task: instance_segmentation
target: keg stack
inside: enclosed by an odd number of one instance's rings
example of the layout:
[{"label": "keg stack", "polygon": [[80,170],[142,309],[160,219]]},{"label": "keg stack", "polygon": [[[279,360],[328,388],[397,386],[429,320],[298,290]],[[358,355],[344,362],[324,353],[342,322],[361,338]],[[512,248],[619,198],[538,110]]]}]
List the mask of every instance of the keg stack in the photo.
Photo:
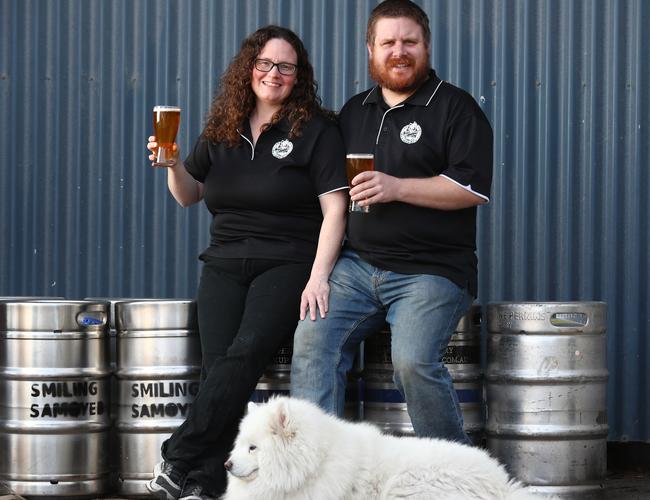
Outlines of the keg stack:
[{"label": "keg stack", "polygon": [[62,497],[66,498],[100,496],[107,492],[109,483],[108,448],[109,412],[108,319],[109,305],[103,301],[29,300],[4,300],[0,302],[0,481],[19,494],[30,497]]},{"label": "keg stack", "polygon": [[161,460],[160,451],[161,445],[184,420],[198,391],[201,363],[200,343],[198,333],[195,302],[188,300],[135,300],[115,303],[115,322],[117,334],[117,359],[116,363],[117,401],[115,429],[117,436],[117,493],[128,497],[149,496],[145,484],[151,479],[154,465]]},{"label": "keg stack", "polygon": [[[451,375],[463,415],[465,431],[474,442],[481,442],[484,424],[484,412],[481,358],[480,332],[481,328],[481,306],[475,303],[459,322],[450,340],[443,360]],[[383,331],[368,338],[365,342],[365,363],[363,378],[365,386],[363,400],[363,419],[379,426],[383,431],[400,435],[413,435],[414,431],[404,400],[393,382],[393,369],[391,355],[391,344],[390,331],[387,326]]]},{"label": "keg stack", "polygon": [[606,304],[601,302],[559,302],[555,303],[494,303],[487,306],[488,339],[487,388],[487,443],[491,453],[503,463],[514,476],[531,486],[537,493],[555,495],[560,498],[603,498],[602,484],[606,473],[606,440],[608,431],[606,409],[606,387],[608,375],[606,360]]}]

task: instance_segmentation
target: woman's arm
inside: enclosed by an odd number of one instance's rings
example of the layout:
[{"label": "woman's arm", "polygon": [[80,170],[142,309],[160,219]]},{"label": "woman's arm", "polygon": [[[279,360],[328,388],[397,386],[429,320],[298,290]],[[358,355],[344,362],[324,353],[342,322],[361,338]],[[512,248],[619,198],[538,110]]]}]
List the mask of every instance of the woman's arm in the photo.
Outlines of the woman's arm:
[{"label": "woman's arm", "polygon": [[348,201],[347,190],[339,190],[319,196],[319,200],[323,215],[323,220],[320,231],[317,250],[310,277],[301,296],[300,313],[300,320],[305,319],[308,310],[311,319],[315,321],[317,309],[324,318],[328,310],[329,287],[328,278],[335,264],[340,251],[345,230]]},{"label": "woman's arm", "polygon": [[203,199],[203,184],[192,177],[186,169],[182,161],[178,160],[174,166],[168,168],[168,173],[167,180],[169,190],[178,203],[183,207],[189,206],[198,202]]},{"label": "woman's arm", "polygon": [[[167,167],[167,178],[168,188],[170,192],[176,200],[182,207],[186,207],[198,202],[203,198],[203,184],[198,181],[191,176],[180,159],[180,149],[175,142],[173,146],[175,165]],[[147,148],[153,153],[148,157],[152,161],[152,165],[156,166],[155,161],[155,154],[157,147],[156,136],[150,136]]]}]

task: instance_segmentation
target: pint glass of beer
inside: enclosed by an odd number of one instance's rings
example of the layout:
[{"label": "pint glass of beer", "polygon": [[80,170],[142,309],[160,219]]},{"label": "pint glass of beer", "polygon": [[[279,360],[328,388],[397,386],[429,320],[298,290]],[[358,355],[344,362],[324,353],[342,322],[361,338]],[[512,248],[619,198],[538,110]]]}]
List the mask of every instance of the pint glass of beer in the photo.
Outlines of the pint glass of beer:
[{"label": "pint glass of beer", "polygon": [[181,108],[176,106],[157,105],[153,109],[153,129],[158,143],[157,158],[153,165],[168,167],[174,165],[173,144],[175,141],[179,126]]},{"label": "pint glass of beer", "polygon": [[[364,171],[370,171],[374,170],[374,154],[346,154],[346,171],[350,187],[352,187],[352,180],[355,176]],[[368,213],[370,206],[359,206],[358,202],[350,200],[349,209],[350,212],[355,212]]]}]

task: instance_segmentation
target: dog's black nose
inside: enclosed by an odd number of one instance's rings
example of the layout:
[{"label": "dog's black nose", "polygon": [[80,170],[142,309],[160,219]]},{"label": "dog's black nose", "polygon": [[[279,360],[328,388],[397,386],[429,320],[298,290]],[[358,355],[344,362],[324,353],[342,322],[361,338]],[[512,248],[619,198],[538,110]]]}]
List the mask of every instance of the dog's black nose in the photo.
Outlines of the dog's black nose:
[{"label": "dog's black nose", "polygon": [[224,463],[225,470],[230,471],[232,467],[232,462],[229,460]]}]

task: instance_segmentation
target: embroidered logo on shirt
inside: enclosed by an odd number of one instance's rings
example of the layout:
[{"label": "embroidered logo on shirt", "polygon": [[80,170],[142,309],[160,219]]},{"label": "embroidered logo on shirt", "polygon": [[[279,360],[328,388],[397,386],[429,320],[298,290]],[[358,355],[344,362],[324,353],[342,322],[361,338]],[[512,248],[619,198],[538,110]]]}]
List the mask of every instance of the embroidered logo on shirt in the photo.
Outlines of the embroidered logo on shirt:
[{"label": "embroidered logo on shirt", "polygon": [[281,141],[280,141],[275,144],[272,149],[272,154],[275,158],[282,159],[288,156],[291,152],[293,148],[293,143],[286,139]]},{"label": "embroidered logo on shirt", "polygon": [[400,133],[400,137],[402,141],[407,144],[412,144],[418,141],[421,136],[422,132],[420,125],[415,122],[411,122],[403,127]]}]

